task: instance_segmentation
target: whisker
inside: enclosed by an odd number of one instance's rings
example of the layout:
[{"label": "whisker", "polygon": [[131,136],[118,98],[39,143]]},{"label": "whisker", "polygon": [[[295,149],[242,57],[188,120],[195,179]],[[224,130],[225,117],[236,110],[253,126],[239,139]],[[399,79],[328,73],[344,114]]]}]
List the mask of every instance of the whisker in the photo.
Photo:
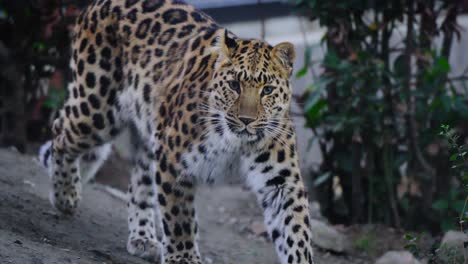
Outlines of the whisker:
[{"label": "whisker", "polygon": [[290,131],[286,130],[276,127],[267,126],[265,127],[276,132],[282,135],[288,136],[295,135]]},{"label": "whisker", "polygon": [[291,136],[295,134],[290,130],[278,127],[272,127],[273,129],[278,131],[286,135],[287,135]]},{"label": "whisker", "polygon": [[267,127],[274,130],[278,130],[277,131],[289,136],[293,136],[294,135],[293,131],[290,130],[286,128],[281,127],[283,126],[275,125],[270,123],[266,123],[264,124],[259,124],[255,127],[258,128],[265,128]]},{"label": "whisker", "polygon": [[269,136],[270,136],[274,139],[278,141],[282,146],[287,146],[286,142],[277,134],[273,132],[277,132],[275,131],[270,128],[265,128],[268,133],[269,131]]}]

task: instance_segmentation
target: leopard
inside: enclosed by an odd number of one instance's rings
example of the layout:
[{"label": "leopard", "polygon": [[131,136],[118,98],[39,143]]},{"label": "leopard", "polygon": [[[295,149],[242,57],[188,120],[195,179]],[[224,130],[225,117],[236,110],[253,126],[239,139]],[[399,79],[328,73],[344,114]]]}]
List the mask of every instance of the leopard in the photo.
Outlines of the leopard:
[{"label": "leopard", "polygon": [[[197,242],[199,229],[194,204],[197,187],[202,184],[214,184],[238,176],[252,192],[262,211],[266,228],[281,263],[309,264],[314,262],[307,193],[300,171],[295,130],[290,114],[292,95],[291,79],[295,54],[294,44],[283,42],[273,46],[260,39],[241,38],[217,23],[208,15],[183,1],[175,0],[96,0],[85,8],[77,18],[71,38],[71,79],[63,106],[51,127],[52,139],[42,151],[45,156],[40,160],[47,166],[51,180],[50,201],[57,210],[67,215],[75,215],[82,197],[82,177],[80,171],[80,161],[90,153],[100,156],[108,156],[109,144],[127,128],[135,139],[133,144],[134,152],[128,192],[128,232],[127,250],[130,254],[164,264],[199,264],[203,262]],[[98,157],[99,166],[105,157]]]}]

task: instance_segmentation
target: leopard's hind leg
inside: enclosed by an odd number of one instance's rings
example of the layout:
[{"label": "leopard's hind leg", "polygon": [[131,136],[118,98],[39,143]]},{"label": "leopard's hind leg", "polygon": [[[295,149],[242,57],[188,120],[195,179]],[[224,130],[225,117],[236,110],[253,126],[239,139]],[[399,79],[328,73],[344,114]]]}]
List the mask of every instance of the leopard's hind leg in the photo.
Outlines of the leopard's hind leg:
[{"label": "leopard's hind leg", "polygon": [[[122,66],[121,51],[116,44],[117,39],[115,29],[112,25],[105,26],[110,22],[106,20],[92,21],[90,18],[97,12],[97,5],[91,5],[79,18],[76,26],[77,30],[72,42],[72,55],[71,66],[73,81],[68,88],[67,97],[58,117],[54,122],[52,130],[53,134],[51,172],[52,184],[51,201],[56,208],[65,213],[71,213],[75,212],[78,202],[81,198],[81,178],[79,168],[80,157],[92,150],[109,142],[118,134],[122,127],[122,123],[117,102],[118,92],[124,83]],[[91,25],[85,24],[91,21]]]},{"label": "leopard's hind leg", "polygon": [[[85,184],[93,180],[99,169],[103,164],[106,160],[110,154],[112,150],[112,143],[108,143],[101,146],[95,148],[85,154],[81,157],[79,162],[80,164],[79,169],[83,184]],[[52,140],[49,140],[40,147],[39,154],[39,160],[41,165],[45,168],[50,170],[51,166],[50,165],[52,161],[51,157],[52,149]],[[51,171],[49,174],[52,175]]]}]

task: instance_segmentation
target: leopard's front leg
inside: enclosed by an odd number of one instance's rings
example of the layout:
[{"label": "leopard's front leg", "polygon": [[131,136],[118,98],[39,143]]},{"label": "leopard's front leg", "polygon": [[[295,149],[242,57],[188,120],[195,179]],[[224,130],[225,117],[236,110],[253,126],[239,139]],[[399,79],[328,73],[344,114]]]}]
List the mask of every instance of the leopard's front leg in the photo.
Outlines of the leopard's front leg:
[{"label": "leopard's front leg", "polygon": [[161,222],[163,233],[163,264],[202,264],[196,240],[198,229],[196,220],[194,203],[195,187],[191,179],[183,175],[181,171],[177,166],[170,152],[163,152],[158,154],[158,166],[156,174],[156,183],[158,187],[158,195],[157,199],[159,204]]},{"label": "leopard's front leg", "polygon": [[313,258],[313,250],[311,244],[311,234],[309,218],[308,201],[304,185],[302,181],[295,152],[294,146],[291,142],[291,147],[285,148],[283,144],[276,144],[274,149],[265,148],[260,154],[252,154],[244,158],[242,166],[247,172],[247,183],[255,193],[260,204],[264,211],[264,216],[268,231],[282,264],[309,264],[314,263]]}]

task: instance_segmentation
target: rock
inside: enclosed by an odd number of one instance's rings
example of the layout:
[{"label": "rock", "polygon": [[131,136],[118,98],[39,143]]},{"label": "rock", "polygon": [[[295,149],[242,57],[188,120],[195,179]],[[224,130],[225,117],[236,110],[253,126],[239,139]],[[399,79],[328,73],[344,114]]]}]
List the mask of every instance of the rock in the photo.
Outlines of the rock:
[{"label": "rock", "polygon": [[326,218],[322,216],[321,211],[320,205],[318,202],[314,201],[313,201],[309,203],[309,213],[311,218],[314,219],[319,220],[323,222],[326,222]]},{"label": "rock", "polygon": [[330,250],[336,252],[340,252],[338,253],[349,251],[351,244],[348,237],[338,231],[334,228],[322,222],[318,221],[312,218],[310,221],[312,233],[312,242],[319,247],[323,249]]},{"label": "rock", "polygon": [[233,225],[239,222],[239,220],[237,218],[233,217],[232,217],[228,220],[229,224]]},{"label": "rock", "polygon": [[249,229],[254,235],[259,236],[267,236],[267,230],[263,222],[258,221],[254,221],[249,227]]},{"label": "rock", "polygon": [[386,253],[375,262],[375,264],[397,264],[395,263],[402,264],[421,264],[421,262],[416,259],[410,252],[406,251],[390,251]]},{"label": "rock", "polygon": [[447,232],[446,232],[443,238],[441,243],[442,245],[444,244],[448,246],[455,247],[463,248],[464,243],[467,242],[468,242],[468,236],[464,233],[460,231],[449,231]]},{"label": "rock", "polygon": [[463,263],[464,259],[464,255],[468,256],[468,249],[464,248],[464,244],[468,242],[468,235],[460,231],[449,231],[444,234],[440,247],[436,250],[439,259],[445,262],[450,263]]}]

